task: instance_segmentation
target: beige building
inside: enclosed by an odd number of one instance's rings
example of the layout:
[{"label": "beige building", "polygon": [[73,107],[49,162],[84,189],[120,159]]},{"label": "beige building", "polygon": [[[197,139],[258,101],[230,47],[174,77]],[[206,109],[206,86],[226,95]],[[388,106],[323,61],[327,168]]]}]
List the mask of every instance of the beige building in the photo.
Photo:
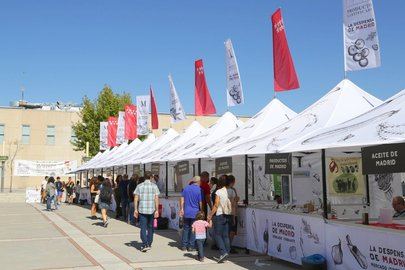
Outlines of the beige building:
[{"label": "beige building", "polygon": [[[74,151],[71,141],[75,139],[75,135],[72,128],[72,124],[80,120],[78,108],[66,110],[57,110],[53,107],[44,106],[38,109],[33,109],[18,107],[0,107],[0,146],[1,156],[8,156],[8,160],[5,162],[3,186],[5,191],[11,189],[24,189],[27,187],[39,187],[44,176],[21,176],[15,175],[14,166],[17,160],[29,161],[76,161],[79,167],[85,154],[84,152]],[[169,114],[159,114],[159,129],[152,131],[158,136],[167,129],[171,127],[180,133],[195,119],[205,127],[212,125],[220,117],[216,116],[198,116],[188,115],[187,120],[171,125]],[[248,117],[241,117],[241,121],[245,121]],[[62,180],[66,180],[68,176],[62,176]],[[0,168],[0,174],[4,173]]]}]

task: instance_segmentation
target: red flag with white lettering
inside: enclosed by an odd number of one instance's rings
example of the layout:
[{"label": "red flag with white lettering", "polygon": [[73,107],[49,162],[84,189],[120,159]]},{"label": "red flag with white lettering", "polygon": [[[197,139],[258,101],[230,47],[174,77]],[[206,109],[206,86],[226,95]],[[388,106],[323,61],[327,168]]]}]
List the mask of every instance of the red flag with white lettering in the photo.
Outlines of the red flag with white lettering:
[{"label": "red flag with white lettering", "polygon": [[290,52],[286,36],[285,30],[280,7],[271,17],[272,22],[273,44],[273,53],[274,75],[274,91],[281,91],[290,90],[294,89],[299,88],[299,83],[297,75],[295,70],[294,65]]},{"label": "red flag with white lettering", "polygon": [[195,61],[195,115],[208,115],[216,113],[216,109],[214,104],[211,98],[209,90],[206,81],[204,71],[203,63],[202,59],[198,59],[200,60]]},{"label": "red flag with white lettering", "polygon": [[158,120],[158,116],[157,107],[153,91],[152,87],[150,87],[150,91],[151,109],[151,115],[152,129],[158,129],[159,124]]},{"label": "red flag with white lettering", "polygon": [[125,105],[125,139],[130,140],[135,140],[137,137],[137,109],[136,105],[130,104],[129,105]]},{"label": "red flag with white lettering", "polygon": [[111,115],[108,119],[108,145],[109,147],[113,147],[117,145],[116,142],[117,131],[118,125],[118,121],[117,117],[112,117]]}]

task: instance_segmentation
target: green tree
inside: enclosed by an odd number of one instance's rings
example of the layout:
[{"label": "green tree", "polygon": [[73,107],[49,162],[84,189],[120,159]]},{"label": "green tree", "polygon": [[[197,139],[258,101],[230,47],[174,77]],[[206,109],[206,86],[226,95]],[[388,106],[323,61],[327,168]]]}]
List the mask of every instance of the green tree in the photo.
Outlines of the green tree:
[{"label": "green tree", "polygon": [[77,139],[71,143],[75,146],[75,151],[86,151],[86,142],[89,142],[89,155],[94,156],[99,150],[99,134],[100,122],[107,121],[109,116],[118,116],[118,111],[123,111],[126,104],[132,103],[130,93],[123,93],[122,95],[114,93],[108,85],[105,86],[94,101],[90,100],[86,95],[83,99],[83,107],[80,112],[81,120],[76,123],[74,123],[72,127],[76,135]]}]

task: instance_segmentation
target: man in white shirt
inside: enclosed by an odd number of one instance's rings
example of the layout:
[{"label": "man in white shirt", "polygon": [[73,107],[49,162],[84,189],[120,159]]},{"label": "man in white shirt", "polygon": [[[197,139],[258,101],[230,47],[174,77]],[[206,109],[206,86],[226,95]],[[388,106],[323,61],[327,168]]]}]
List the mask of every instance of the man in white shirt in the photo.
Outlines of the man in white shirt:
[{"label": "man in white shirt", "polygon": [[47,203],[46,202],[46,187],[48,180],[48,176],[45,176],[44,180],[41,183],[41,199],[43,204]]}]

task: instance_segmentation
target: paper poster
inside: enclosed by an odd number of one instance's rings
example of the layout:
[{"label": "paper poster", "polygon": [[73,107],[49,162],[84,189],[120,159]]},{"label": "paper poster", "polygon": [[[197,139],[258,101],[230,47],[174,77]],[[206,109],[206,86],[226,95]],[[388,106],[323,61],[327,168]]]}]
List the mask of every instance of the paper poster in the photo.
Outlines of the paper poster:
[{"label": "paper poster", "polygon": [[335,196],[360,196],[364,195],[364,177],[362,174],[362,163],[360,157],[345,157],[339,158],[327,157],[327,172],[328,190],[328,194]]}]

